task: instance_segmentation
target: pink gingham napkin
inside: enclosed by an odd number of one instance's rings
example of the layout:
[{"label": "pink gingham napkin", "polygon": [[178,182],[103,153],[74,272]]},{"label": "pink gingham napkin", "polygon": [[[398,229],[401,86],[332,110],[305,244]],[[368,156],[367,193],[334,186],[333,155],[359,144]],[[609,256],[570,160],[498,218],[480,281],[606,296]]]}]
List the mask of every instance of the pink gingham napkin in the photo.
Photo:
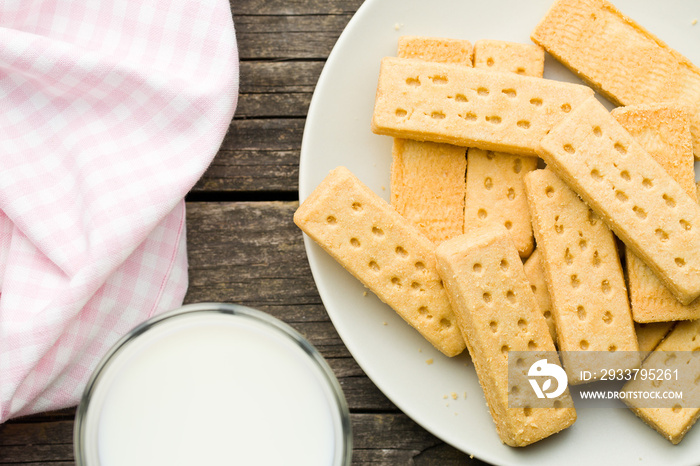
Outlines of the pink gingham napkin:
[{"label": "pink gingham napkin", "polygon": [[153,315],[181,305],[187,286],[184,195],[198,180],[218,150],[236,107],[238,86],[238,58],[230,6],[227,0],[61,0],[3,0],[0,4],[0,422],[12,417],[75,405],[96,363],[115,341],[133,327]]}]

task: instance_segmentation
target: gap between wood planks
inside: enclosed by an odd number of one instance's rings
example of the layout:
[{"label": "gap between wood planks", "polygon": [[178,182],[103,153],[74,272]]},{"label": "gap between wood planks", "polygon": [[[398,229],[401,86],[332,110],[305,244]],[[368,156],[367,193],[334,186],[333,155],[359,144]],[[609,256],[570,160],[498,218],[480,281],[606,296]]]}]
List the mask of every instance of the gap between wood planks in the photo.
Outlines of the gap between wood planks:
[{"label": "gap between wood planks", "polygon": [[188,193],[185,197],[185,202],[259,202],[282,201],[298,201],[298,192],[294,191],[209,191],[194,191]]}]

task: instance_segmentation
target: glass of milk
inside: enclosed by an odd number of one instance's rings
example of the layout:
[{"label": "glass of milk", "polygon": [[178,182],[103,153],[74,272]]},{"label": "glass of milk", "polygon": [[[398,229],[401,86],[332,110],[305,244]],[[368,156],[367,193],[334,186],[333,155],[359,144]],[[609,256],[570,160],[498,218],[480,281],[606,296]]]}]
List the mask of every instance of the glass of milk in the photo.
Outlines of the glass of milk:
[{"label": "glass of milk", "polygon": [[237,304],[191,304],[153,318],[133,330],[118,342],[99,364],[88,383],[76,415],[74,442],[77,464],[90,466],[187,465],[286,465],[323,466],[350,465],[352,450],[352,438],[348,407],[337,379],[318,351],[291,327],[264,313]]}]

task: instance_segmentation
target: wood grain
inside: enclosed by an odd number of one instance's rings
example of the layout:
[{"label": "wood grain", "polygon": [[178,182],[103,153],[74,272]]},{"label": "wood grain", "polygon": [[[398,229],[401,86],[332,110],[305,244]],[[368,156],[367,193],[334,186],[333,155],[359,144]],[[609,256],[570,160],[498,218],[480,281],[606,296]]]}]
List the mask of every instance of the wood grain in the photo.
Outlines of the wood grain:
[{"label": "wood grain", "polygon": [[352,15],[345,13],[327,15],[312,14],[292,15],[254,15],[248,16],[242,15],[234,17],[239,48],[240,60],[259,59],[312,59],[323,60],[327,57],[340,34]]},{"label": "wood grain", "polygon": [[215,159],[193,190],[193,192],[227,191],[238,192],[278,192],[295,193],[298,189],[298,172],[299,154],[304,124],[304,119],[274,119],[238,120],[234,119]]}]

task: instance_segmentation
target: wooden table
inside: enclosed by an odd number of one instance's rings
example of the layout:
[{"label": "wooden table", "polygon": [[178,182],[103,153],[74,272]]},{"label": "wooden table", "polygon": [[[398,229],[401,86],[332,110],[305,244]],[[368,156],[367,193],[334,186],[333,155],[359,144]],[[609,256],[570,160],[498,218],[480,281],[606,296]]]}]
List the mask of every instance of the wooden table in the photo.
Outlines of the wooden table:
[{"label": "wooden table", "polygon": [[[333,45],[362,0],[232,0],[240,58],[240,94],[236,115],[212,165],[187,197],[187,228],[190,280],[186,303],[211,301],[239,303],[262,310],[285,321],[305,336],[325,357],[339,379],[350,407],[354,437],[353,463],[387,465],[478,465],[483,463],[447,445],[420,427],[391,403],[368,378],[354,360],[337,334],[324,308],[311,275],[300,232],[291,220],[298,203],[298,171],[299,153],[306,113],[316,82]],[[0,426],[0,465],[73,464],[73,422],[74,408],[9,421]]]}]

